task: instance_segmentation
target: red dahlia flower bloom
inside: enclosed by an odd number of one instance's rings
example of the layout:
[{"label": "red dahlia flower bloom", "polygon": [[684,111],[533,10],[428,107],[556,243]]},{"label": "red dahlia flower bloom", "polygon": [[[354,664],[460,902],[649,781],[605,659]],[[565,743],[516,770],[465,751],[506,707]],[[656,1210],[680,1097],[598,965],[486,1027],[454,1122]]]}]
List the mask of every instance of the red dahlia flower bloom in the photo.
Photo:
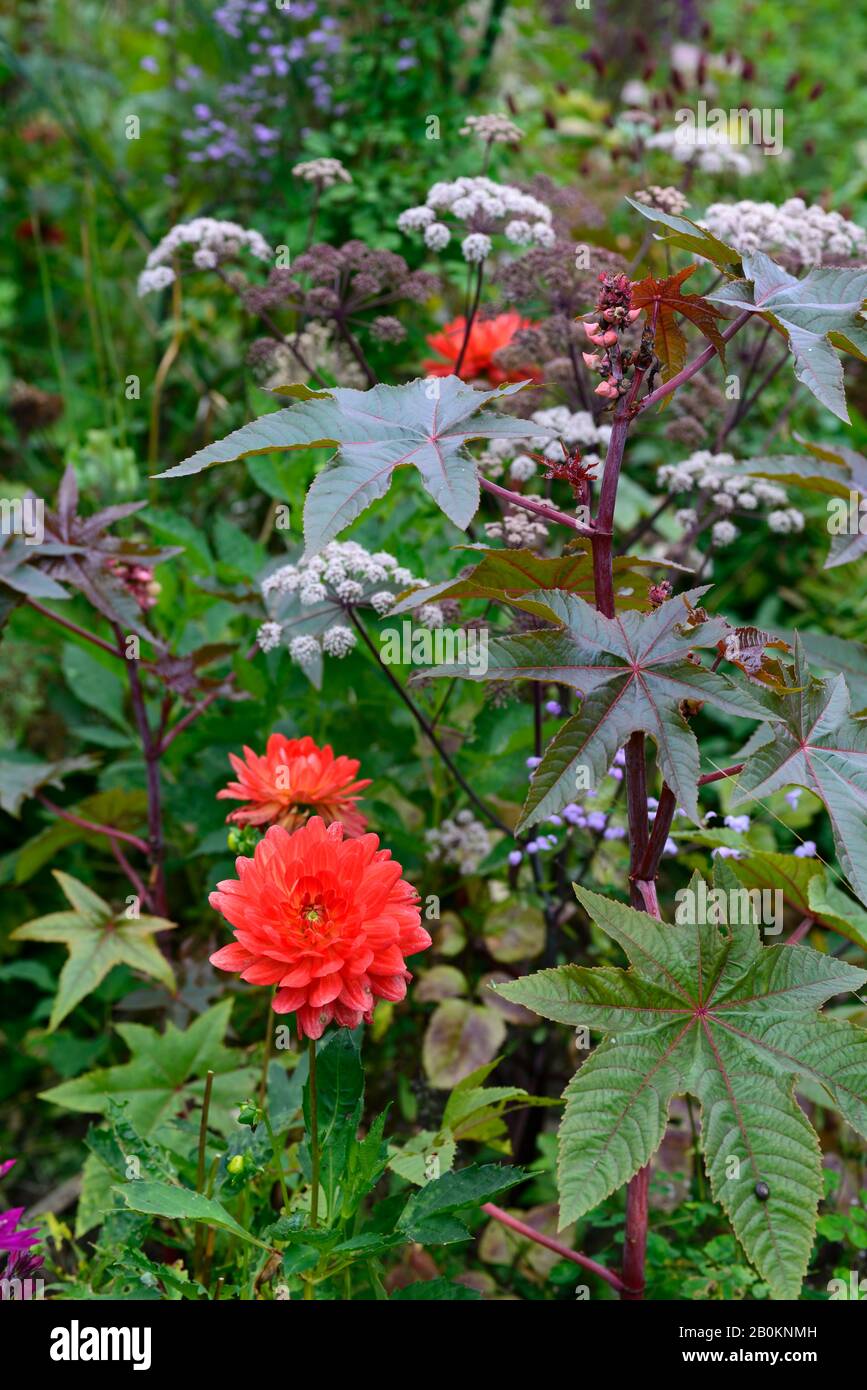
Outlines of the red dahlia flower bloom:
[{"label": "red dahlia flower bloom", "polygon": [[366,817],[356,807],[357,793],[370,785],[370,779],[354,780],[360,766],[359,761],[342,756],[335,758],[331,746],[319,748],[310,736],[293,740],[276,733],[268,738],[265,754],[261,756],[244,746],[245,761],[233,754],[228,757],[239,780],[217,792],[218,799],[238,799],[248,804],[227,815],[227,821],[254,826],[275,823],[293,830],[304,824],[311,815],[319,815],[327,826],[338,820],[351,838],[365,833]]},{"label": "red dahlia flower bloom", "polygon": [[[461,380],[470,380],[485,375],[493,385],[530,378],[540,380],[542,375],[531,366],[518,370],[503,370],[493,362],[494,353],[508,345],[519,330],[534,325],[513,311],[487,319],[475,319],[471,328],[469,340],[460,373]],[[428,344],[448,360],[444,362],[433,359],[423,362],[425,373],[434,376],[445,376],[453,374],[462,347],[466,325],[465,317],[459,317],[444,326],[441,332],[427,337]]]},{"label": "red dahlia flower bloom", "polygon": [[343,825],[314,818],[293,833],[273,825],[255,848],[254,857],[236,859],[238,878],[222,882],[208,900],[234,927],[235,941],[210,956],[211,963],[224,970],[239,972],[249,983],[278,986],[272,1006],[277,1014],[296,1013],[299,1037],[319,1038],[330,1022],[350,1028],[371,1019],[375,999],[403,1000],[410,977],[404,958],[431,946],[431,938],[421,926],[417,892],[402,876],[402,870],[373,833],[345,840]]}]

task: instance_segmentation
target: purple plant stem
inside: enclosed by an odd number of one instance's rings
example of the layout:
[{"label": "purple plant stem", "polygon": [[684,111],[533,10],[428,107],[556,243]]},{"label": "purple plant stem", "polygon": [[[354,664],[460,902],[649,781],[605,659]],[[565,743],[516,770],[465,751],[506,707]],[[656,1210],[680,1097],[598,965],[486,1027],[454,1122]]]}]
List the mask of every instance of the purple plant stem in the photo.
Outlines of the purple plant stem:
[{"label": "purple plant stem", "polygon": [[625,1296],[626,1286],[617,1274],[592,1259],[567,1247],[557,1240],[538,1231],[508,1213],[494,1204],[487,1203],[482,1205],[481,1210],[491,1217],[518,1234],[533,1242],[541,1245],[563,1258],[572,1262],[603,1279],[613,1288]]},{"label": "purple plant stem", "polygon": [[[613,569],[613,525],[617,492],[630,422],[637,413],[636,401],[646,369],[636,367],[631,384],[616,406],[606,457],[596,521],[599,532],[592,541],[596,608],[606,616],[613,619],[615,613]],[[633,907],[645,908],[645,900],[639,885],[637,871],[647,848],[648,836],[645,735],[636,730],[626,744],[625,774],[630,850],[630,896]],[[622,1296],[625,1300],[640,1300],[643,1295],[648,1216],[649,1165],[640,1170],[628,1184]],[[650,326],[655,331],[657,310],[655,306]]]},{"label": "purple plant stem", "polygon": [[133,846],[146,854],[149,852],[149,846],[143,839],[131,833],[123,831],[113,827],[91,821],[57,805],[37,790],[36,797],[45,807],[60,818],[85,830],[103,835],[114,840],[121,840]]},{"label": "purple plant stem", "polygon": [[[635,414],[642,413],[669,395],[701,370],[716,355],[717,349],[712,344],[700,353],[678,373],[646,396],[637,407]],[[752,316],[751,311],[744,311],[720,335],[723,341],[729,341]]]},{"label": "purple plant stem", "polygon": [[35,610],[62,626],[67,630],[87,641],[99,647],[108,653],[120,659],[124,659],[124,652],[93,633],[89,632],[70,620],[54,612],[31,597],[27,597],[26,603]]},{"label": "purple plant stem", "polygon": [[187,711],[165,734],[160,741],[158,747],[158,753],[161,757],[177,736],[182,732],[197,718],[203,713],[222,695],[226,693],[224,689],[219,688],[210,692]]},{"label": "purple plant stem", "polygon": [[595,539],[602,534],[598,526],[585,526],[574,517],[560,511],[551,505],[529,496],[525,496],[504,487],[479,474],[479,482],[482,489],[510,504],[537,515],[550,522],[566,526],[580,535]]},{"label": "purple plant stem", "polygon": [[139,876],[130,864],[114,838],[109,841],[111,850],[119,865],[131,884],[142,904],[146,906],[150,906],[150,896]]},{"label": "purple plant stem", "polygon": [[811,915],[806,915],[799,924],[793,931],[783,944],[788,945],[795,945],[805,938],[815,924],[815,918]]},{"label": "purple plant stem", "polygon": [[[638,879],[649,881],[655,880],[676,810],[676,799],[668,784],[664,784],[660,796],[652,831],[648,845],[637,872]],[[698,785],[702,786],[732,776],[738,775],[744,768],[742,763],[699,776]]]},{"label": "purple plant stem", "polygon": [[164,871],[164,845],[162,819],[160,769],[159,765],[161,750],[148,721],[143,690],[136,660],[126,660],[133,710],[145,760],[147,783],[149,846],[151,865],[151,890],[156,913],[161,916],[166,916],[168,912]]}]

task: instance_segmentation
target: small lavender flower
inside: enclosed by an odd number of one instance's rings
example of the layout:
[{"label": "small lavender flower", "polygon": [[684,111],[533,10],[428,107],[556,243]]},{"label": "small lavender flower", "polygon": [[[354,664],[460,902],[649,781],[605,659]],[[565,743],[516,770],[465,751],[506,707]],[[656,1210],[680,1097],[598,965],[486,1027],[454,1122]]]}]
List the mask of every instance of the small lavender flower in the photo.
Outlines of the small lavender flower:
[{"label": "small lavender flower", "polygon": [[810,840],[806,840],[794,849],[794,856],[804,858],[811,858],[816,856],[817,850],[816,843]]}]

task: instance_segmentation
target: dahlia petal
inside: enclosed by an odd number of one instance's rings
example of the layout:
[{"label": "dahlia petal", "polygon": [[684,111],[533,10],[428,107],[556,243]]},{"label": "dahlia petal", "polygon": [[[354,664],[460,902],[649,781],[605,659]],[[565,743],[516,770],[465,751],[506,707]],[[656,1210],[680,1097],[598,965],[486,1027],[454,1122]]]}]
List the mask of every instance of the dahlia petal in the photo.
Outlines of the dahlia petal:
[{"label": "dahlia petal", "polygon": [[235,941],[215,951],[209,958],[210,963],[221,969],[229,971],[239,971],[244,969],[252,963],[255,958],[242,946]]},{"label": "dahlia petal", "polygon": [[332,975],[314,982],[308,992],[308,1001],[311,1006],[320,1007],[331,1003],[341,992],[343,987],[341,977]]},{"label": "dahlia petal", "polygon": [[299,1037],[306,1037],[316,1040],[321,1037],[333,1014],[332,1008],[315,1009],[305,1005],[297,1011],[297,1021]]},{"label": "dahlia petal", "polygon": [[249,983],[254,984],[269,985],[278,983],[285,970],[285,965],[281,962],[277,962],[263,958],[242,971],[242,978]]},{"label": "dahlia petal", "polygon": [[307,996],[306,990],[281,988],[276,993],[271,1007],[275,1013],[282,1014],[294,1012],[305,1004]]},{"label": "dahlia petal", "polygon": [[399,975],[383,976],[370,975],[370,983],[373,994],[378,997],[394,1002],[398,1002],[404,999],[406,995],[407,974],[403,973]]}]

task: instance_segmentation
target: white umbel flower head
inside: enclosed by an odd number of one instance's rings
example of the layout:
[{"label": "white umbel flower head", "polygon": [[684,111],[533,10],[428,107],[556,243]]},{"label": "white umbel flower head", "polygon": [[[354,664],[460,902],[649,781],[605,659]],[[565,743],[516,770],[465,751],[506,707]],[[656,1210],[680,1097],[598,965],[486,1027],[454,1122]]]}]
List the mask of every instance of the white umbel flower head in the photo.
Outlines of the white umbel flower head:
[{"label": "white umbel flower head", "polygon": [[448,245],[451,239],[451,232],[447,225],[441,222],[432,222],[424,230],[424,244],[431,250],[438,252],[444,250]]},{"label": "white umbel flower head", "polygon": [[480,264],[491,255],[492,248],[491,237],[483,233],[472,233],[463,239],[461,246],[463,257],[469,264]]},{"label": "white umbel flower head", "polygon": [[356,646],[357,642],[356,632],[345,626],[336,624],[328,628],[323,635],[322,642],[322,649],[328,655],[343,659]]},{"label": "white umbel flower head", "polygon": [[260,626],[257,633],[256,643],[264,653],[274,649],[280,645],[282,634],[282,627],[280,623],[272,621],[267,621]]},{"label": "white umbel flower head", "polygon": [[353,179],[340,160],[329,157],[321,157],[308,161],[304,161],[292,167],[292,174],[303,181],[317,184],[322,188],[329,188],[340,182],[350,183]]}]

